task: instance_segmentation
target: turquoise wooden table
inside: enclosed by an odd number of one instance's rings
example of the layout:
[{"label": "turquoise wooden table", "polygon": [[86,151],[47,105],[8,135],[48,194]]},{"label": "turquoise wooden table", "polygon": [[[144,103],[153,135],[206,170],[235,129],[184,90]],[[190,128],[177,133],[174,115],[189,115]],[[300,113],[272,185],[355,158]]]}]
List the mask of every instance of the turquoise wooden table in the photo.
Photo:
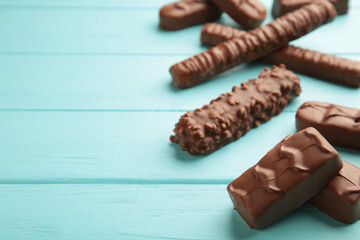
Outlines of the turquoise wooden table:
[{"label": "turquoise wooden table", "polygon": [[[298,106],[308,100],[327,101],[351,107],[360,107],[360,90],[348,88],[301,75],[303,92],[284,112],[235,142],[208,156],[191,156],[169,141],[174,125],[185,111],[200,107],[224,92],[230,91],[232,86],[256,77],[266,65],[253,63],[236,68],[206,83],[187,90],[177,90],[172,85],[168,70],[171,65],[204,50],[199,41],[201,25],[173,33],[158,30],[158,10],[167,0],[150,1],[100,0],[0,0],[0,162],[0,239],[219,239],[355,239],[360,236],[360,222],[350,225],[341,224],[314,208],[306,204],[264,231],[251,230],[232,208],[226,189],[228,184],[256,162],[278,142],[287,135],[295,132],[295,113]],[[360,0],[351,0],[351,12],[293,43],[299,46],[332,54],[360,61]],[[360,152],[338,148],[342,158],[360,167]],[[230,25],[235,24],[224,15],[219,22]],[[272,1],[262,0],[269,10]]]}]

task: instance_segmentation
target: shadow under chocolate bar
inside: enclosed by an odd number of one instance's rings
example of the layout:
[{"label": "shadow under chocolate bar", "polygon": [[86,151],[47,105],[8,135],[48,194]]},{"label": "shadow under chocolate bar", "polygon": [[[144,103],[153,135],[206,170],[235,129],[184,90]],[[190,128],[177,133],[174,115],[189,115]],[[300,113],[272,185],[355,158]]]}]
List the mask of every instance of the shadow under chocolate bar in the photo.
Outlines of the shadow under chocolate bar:
[{"label": "shadow under chocolate bar", "polygon": [[317,3],[307,5],[301,8],[283,16],[268,24],[250,31],[244,37],[231,39],[212,48],[202,53],[184,61],[173,65],[170,69],[174,85],[179,88],[188,88],[199,84],[231,68],[243,63],[252,61],[284,47],[291,41],[296,39],[304,35],[322,25],[331,21],[337,14],[332,4],[326,1],[322,1]]},{"label": "shadow under chocolate bar", "polygon": [[221,11],[208,0],[182,0],[177,2],[169,4],[161,8],[160,13],[160,27],[161,29],[170,31],[183,29],[192,26],[202,24],[219,19],[221,15]]},{"label": "shadow under chocolate bar", "polygon": [[257,164],[246,171],[238,178],[228,185],[228,191],[235,208],[250,227],[257,229],[262,229],[284,216],[308,200],[324,187],[336,176],[343,165],[341,158],[337,152],[316,129],[310,127],[295,134],[288,136],[265,155]]},{"label": "shadow under chocolate bar", "polygon": [[[277,65],[282,63],[286,65],[288,69],[307,75],[328,81],[356,88],[360,87],[360,62],[346,59],[327,54],[325,54],[315,51],[308,50],[293,46],[289,46],[269,54],[258,60],[273,65]],[[202,44],[212,46],[233,38],[241,38],[248,33],[231,27],[213,23],[208,23],[203,28],[201,34],[201,40]]]},{"label": "shadow under chocolate bar", "polygon": [[291,102],[294,97],[299,95],[301,91],[300,80],[296,75],[282,65],[279,67],[274,66],[272,70],[266,69],[261,72],[258,79],[253,79],[241,84],[241,86],[234,86],[232,92],[225,93],[216,99],[211,101],[209,105],[204,105],[201,109],[197,109],[193,112],[188,112],[181,117],[174,130],[175,135],[171,136],[170,139],[173,143],[178,143],[183,150],[187,151],[191,154],[208,154],[241,137],[252,128],[256,127],[272,118],[283,110],[287,104]]}]

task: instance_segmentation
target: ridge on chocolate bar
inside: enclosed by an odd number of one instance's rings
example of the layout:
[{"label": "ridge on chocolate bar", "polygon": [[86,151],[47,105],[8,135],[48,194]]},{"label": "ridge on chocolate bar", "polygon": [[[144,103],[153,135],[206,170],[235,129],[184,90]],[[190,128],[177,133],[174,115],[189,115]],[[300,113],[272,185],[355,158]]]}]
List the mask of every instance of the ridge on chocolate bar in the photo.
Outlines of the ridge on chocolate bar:
[{"label": "ridge on chocolate bar", "polygon": [[[282,16],[285,14],[295,10],[307,4],[309,4],[318,1],[324,1],[322,0],[273,0],[272,15],[275,18]],[[335,7],[338,14],[339,15],[346,14],[348,10],[348,0],[329,0],[334,6]]]},{"label": "ridge on chocolate bar", "polygon": [[179,88],[188,88],[199,84],[231,68],[243,63],[252,61],[284,47],[291,41],[296,39],[324,24],[331,21],[336,15],[336,11],[331,3],[324,1],[307,5],[286,15],[277,19],[273,22],[250,31],[241,38],[231,39],[212,48],[202,53],[184,61],[173,65],[170,69],[174,85]]},{"label": "ridge on chocolate bar", "polygon": [[279,67],[274,66],[272,70],[266,69],[259,74],[259,78],[250,80],[241,84],[241,87],[234,86],[232,92],[225,93],[216,99],[211,101],[209,105],[204,105],[201,109],[197,109],[193,112],[188,112],[181,117],[174,130],[175,135],[171,136],[170,140],[174,143],[178,143],[183,150],[187,151],[191,154],[208,154],[237,139],[242,136],[252,128],[256,127],[270,119],[281,112],[287,104],[291,102],[294,97],[299,95],[301,90],[300,83],[300,79],[293,73],[282,65]]},{"label": "ridge on chocolate bar", "polygon": [[221,11],[208,0],[180,0],[180,1],[169,4],[161,8],[160,13],[160,27],[161,29],[170,31],[183,29],[191,26],[201,24],[219,19],[221,15]]},{"label": "ridge on chocolate bar", "polygon": [[[259,59],[259,61],[275,65],[282,63],[286,65],[288,69],[304,74],[324,80],[341,84],[351,87],[360,87],[360,62],[346,59],[330,55],[293,46],[287,46],[287,47],[269,54]],[[213,23],[208,23],[203,28],[201,32],[201,44],[213,46],[230,39],[242,37],[248,33],[231,27]]]},{"label": "ridge on chocolate bar", "polygon": [[331,180],[329,184],[320,191],[312,198],[308,202],[322,211],[328,215],[341,222],[349,224],[356,222],[360,217],[360,168],[357,167],[345,161],[343,161],[344,166],[337,175],[336,177]]},{"label": "ridge on chocolate bar", "polygon": [[328,103],[309,101],[301,105],[298,110],[296,116],[296,126],[298,130],[300,130],[311,126],[316,128],[332,145],[360,150],[360,109],[350,108]]},{"label": "ridge on chocolate bar", "polygon": [[313,196],[333,179],[342,167],[343,163],[338,153],[321,135],[316,129],[310,127],[295,134],[288,136],[265,155],[257,164],[246,171],[238,178],[228,185],[228,191],[235,208],[250,227],[257,229],[262,229],[294,210]]}]

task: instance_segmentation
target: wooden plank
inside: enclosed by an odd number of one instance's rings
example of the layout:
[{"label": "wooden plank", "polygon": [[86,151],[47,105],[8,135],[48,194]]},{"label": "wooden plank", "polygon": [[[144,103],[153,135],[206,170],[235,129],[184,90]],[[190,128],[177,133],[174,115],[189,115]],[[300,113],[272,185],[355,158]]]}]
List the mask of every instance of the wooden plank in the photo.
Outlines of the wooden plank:
[{"label": "wooden plank", "polygon": [[[0,109],[111,109],[134,110],[153,109],[162,110],[192,110],[208,103],[222,93],[231,91],[232,87],[257,76],[268,65],[258,64],[245,65],[234,69],[206,83],[187,90],[179,90],[172,86],[170,75],[168,69],[174,63],[181,60],[182,56],[99,56],[19,55],[0,55],[0,70],[3,79],[0,83]],[[303,91],[293,104],[289,105],[286,111],[296,111],[299,105],[308,100],[315,100],[333,102],[342,105],[358,107],[360,100],[360,89],[353,89],[300,75],[302,83]],[[360,55],[346,57],[360,61]]]},{"label": "wooden plank", "polygon": [[66,184],[46,185],[0,185],[0,194],[7,197],[0,197],[0,234],[3,239],[131,239],[135,240],[144,239],[277,239],[336,239],[342,238],[349,239],[360,234],[360,222],[347,226],[336,221],[309,205],[305,205],[263,231],[258,231],[250,229],[233,209],[231,202],[226,191],[226,185],[122,185],[112,184],[78,185]]},{"label": "wooden plank", "polygon": [[[99,182],[134,182],[145,183],[149,182],[202,183],[228,183],[253,165],[281,140],[289,134],[295,133],[295,113],[283,113],[257,128],[250,131],[247,135],[210,155],[206,156],[191,156],[186,152],[182,151],[178,145],[170,143],[169,137],[182,112],[65,112],[61,111],[47,112],[0,112],[0,157],[0,183],[37,183],[70,182],[86,183]],[[339,150],[342,158],[360,167],[358,157],[359,151]]]}]

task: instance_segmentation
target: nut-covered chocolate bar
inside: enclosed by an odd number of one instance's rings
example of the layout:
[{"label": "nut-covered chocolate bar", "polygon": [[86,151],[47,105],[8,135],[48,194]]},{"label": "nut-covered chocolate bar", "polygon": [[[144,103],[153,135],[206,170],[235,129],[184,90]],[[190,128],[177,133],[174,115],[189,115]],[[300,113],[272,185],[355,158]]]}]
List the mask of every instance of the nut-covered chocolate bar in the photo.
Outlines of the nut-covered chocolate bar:
[{"label": "nut-covered chocolate bar", "polygon": [[318,27],[332,20],[336,15],[336,11],[331,3],[322,0],[321,2],[307,5],[284,16],[277,19],[273,22],[265,26],[260,27],[250,31],[242,37],[229,40],[214,47],[200,54],[177,64],[173,65],[170,69],[174,85],[179,88],[188,88],[199,84],[231,68],[243,63],[253,61],[270,53],[287,46],[288,42],[304,35]]},{"label": "nut-covered chocolate bar", "polygon": [[300,130],[311,126],[316,128],[332,145],[360,150],[360,110],[327,103],[309,101],[300,106],[296,115],[296,126],[298,130]]},{"label": "nut-covered chocolate bar", "polygon": [[[275,18],[279,17],[285,14],[295,10],[307,4],[309,4],[318,1],[324,1],[322,0],[273,0],[272,15]],[[348,0],[329,0],[334,6],[335,7],[338,14],[339,15],[346,14],[348,10]]]},{"label": "nut-covered chocolate bar", "polygon": [[285,107],[294,97],[299,95],[301,90],[299,78],[293,73],[282,65],[279,67],[274,66],[272,70],[266,68],[257,79],[253,79],[241,84],[241,87],[234,86],[232,92],[223,94],[208,105],[204,105],[201,109],[197,109],[193,112],[188,112],[181,117],[174,130],[175,135],[171,136],[170,140],[175,143],[179,144],[183,150],[187,151],[191,154],[208,154],[241,137],[252,128],[256,127],[270,119],[281,112]]},{"label": "nut-covered chocolate bar", "polygon": [[337,175],[336,177],[331,180],[329,184],[320,191],[312,198],[308,202],[322,211],[328,215],[341,222],[349,224],[356,222],[360,217],[360,168],[357,167],[345,161],[343,161],[344,166]]},{"label": "nut-covered chocolate bar", "polygon": [[219,19],[221,15],[221,11],[208,0],[182,0],[177,2],[167,5],[161,8],[160,13],[160,25],[161,29],[166,30],[178,30],[186,28],[195,25],[201,24]]},{"label": "nut-covered chocolate bar", "polygon": [[257,229],[262,229],[284,216],[308,200],[329,183],[331,179],[335,177],[343,165],[341,158],[337,152],[315,128],[308,128],[293,135],[288,136],[271,150],[254,166],[250,168],[228,186],[228,191],[235,208],[250,227]]},{"label": "nut-covered chocolate bar", "polygon": [[[269,54],[259,59],[261,61],[274,65],[282,63],[286,65],[288,69],[304,74],[328,81],[352,87],[360,87],[360,62],[346,59],[327,54],[325,54],[315,51],[308,50],[293,46],[289,46]],[[242,37],[246,32],[231,27],[213,23],[208,23],[203,28],[201,34],[201,44],[213,46],[230,39]]]},{"label": "nut-covered chocolate bar", "polygon": [[266,16],[266,9],[262,3],[257,0],[211,0],[215,5],[224,12],[225,12],[231,17],[238,23],[242,26],[248,29],[256,28],[261,25]]}]

